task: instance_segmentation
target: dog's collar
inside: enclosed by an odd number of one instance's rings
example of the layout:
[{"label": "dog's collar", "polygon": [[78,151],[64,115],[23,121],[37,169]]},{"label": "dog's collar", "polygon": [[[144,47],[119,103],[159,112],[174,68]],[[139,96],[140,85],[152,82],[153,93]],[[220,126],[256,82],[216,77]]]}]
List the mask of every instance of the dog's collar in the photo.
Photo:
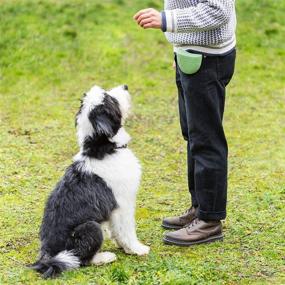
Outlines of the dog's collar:
[{"label": "dog's collar", "polygon": [[121,146],[116,146],[115,149],[121,149],[129,147],[128,146],[128,144],[125,144]]}]

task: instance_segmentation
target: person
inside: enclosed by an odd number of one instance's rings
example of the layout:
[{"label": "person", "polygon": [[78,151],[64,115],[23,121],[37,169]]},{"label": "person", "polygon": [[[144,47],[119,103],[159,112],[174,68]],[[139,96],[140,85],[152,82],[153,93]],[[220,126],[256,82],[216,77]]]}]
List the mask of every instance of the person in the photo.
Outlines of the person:
[{"label": "person", "polygon": [[[187,143],[188,188],[191,196],[191,207],[181,215],[163,219],[162,227],[176,230],[166,233],[163,239],[166,244],[182,246],[189,246],[196,244],[210,242],[223,239],[222,225],[221,220],[226,219],[228,147],[222,123],[224,111],[226,87],[233,76],[236,56],[236,38],[235,34],[236,24],[235,0],[165,0],[165,10],[161,12],[151,8],[140,10],[134,15],[134,19],[143,29],[161,29],[165,34],[168,41],[174,45],[174,55],[176,70],[176,83],[178,91],[178,101],[180,121],[183,136]],[[201,55],[201,63],[197,71],[190,74],[186,73],[177,61],[182,49],[191,55]]]}]

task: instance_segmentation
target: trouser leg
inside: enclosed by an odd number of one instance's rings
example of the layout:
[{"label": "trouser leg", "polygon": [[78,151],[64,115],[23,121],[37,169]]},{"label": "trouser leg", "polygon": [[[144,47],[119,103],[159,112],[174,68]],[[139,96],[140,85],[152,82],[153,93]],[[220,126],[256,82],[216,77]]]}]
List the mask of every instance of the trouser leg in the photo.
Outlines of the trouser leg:
[{"label": "trouser leg", "polygon": [[205,220],[220,220],[226,218],[227,182],[227,161],[228,149],[222,123],[225,99],[225,88],[233,74],[235,57],[235,51],[230,54],[222,57],[215,56],[203,58],[202,66],[198,72],[192,75],[185,74],[177,67],[184,97],[186,118],[187,123],[190,158],[194,161],[194,181],[196,198],[199,206],[198,217]]}]

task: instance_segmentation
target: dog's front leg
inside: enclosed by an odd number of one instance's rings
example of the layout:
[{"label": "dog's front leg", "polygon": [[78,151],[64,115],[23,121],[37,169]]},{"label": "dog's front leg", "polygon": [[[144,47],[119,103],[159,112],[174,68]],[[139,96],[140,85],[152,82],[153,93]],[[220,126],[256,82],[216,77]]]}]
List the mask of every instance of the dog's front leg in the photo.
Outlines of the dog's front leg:
[{"label": "dog's front leg", "polygon": [[111,216],[111,224],[110,222],[111,228],[112,236],[117,242],[124,250],[127,254],[148,255],[150,248],[147,246],[142,244],[137,238],[136,231],[135,227],[134,208],[132,208],[128,205],[126,208],[120,207],[113,212]]}]

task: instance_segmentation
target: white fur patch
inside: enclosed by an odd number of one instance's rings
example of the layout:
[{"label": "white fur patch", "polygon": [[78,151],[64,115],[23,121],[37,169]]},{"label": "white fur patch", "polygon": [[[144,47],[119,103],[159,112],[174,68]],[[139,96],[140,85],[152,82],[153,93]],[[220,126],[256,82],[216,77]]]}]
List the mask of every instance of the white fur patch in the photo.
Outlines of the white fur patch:
[{"label": "white fur patch", "polygon": [[105,90],[100,87],[95,85],[87,92],[85,97],[84,100],[84,105],[89,109],[88,107],[93,108],[94,106],[102,104],[103,98],[104,98],[104,94]]},{"label": "white fur patch", "polygon": [[135,254],[140,256],[147,255],[148,255],[150,251],[150,247],[142,244],[140,242],[138,243],[130,249],[125,250],[126,253],[131,254]]},{"label": "white fur patch", "polygon": [[109,222],[105,222],[101,223],[101,228],[103,235],[104,239],[111,239],[111,234]]},{"label": "white fur patch", "polygon": [[127,133],[123,127],[121,127],[117,133],[110,141],[116,143],[117,146],[120,147],[129,143],[131,139],[130,135]]},{"label": "white fur patch", "polygon": [[89,120],[88,116],[91,110],[96,106],[102,104],[105,95],[104,94],[105,91],[101,88],[97,86],[93,86],[86,94],[86,95],[83,100],[83,106],[81,112],[78,116],[77,121],[78,125],[77,130],[77,134],[79,145],[82,146],[82,144],[85,138],[93,133],[93,127]]},{"label": "white fur patch", "polygon": [[119,205],[126,208],[130,207],[134,208],[136,200],[136,193],[138,189],[140,182],[141,172],[141,168],[139,163],[137,159],[130,149],[126,148],[124,149],[117,150],[117,152],[111,155],[106,155],[104,159],[100,160],[83,156],[79,152],[74,158],[75,161],[82,161],[83,165],[81,171],[96,174],[103,179],[112,190],[116,200]]},{"label": "white fur patch", "polygon": [[117,258],[115,254],[110,252],[100,252],[96,254],[95,255],[91,261],[92,264],[96,265],[100,265],[108,263],[110,263],[116,260]]},{"label": "white fur patch", "polygon": [[125,120],[128,116],[130,111],[131,105],[131,97],[128,91],[123,88],[123,86],[118,86],[106,92],[109,94],[109,95],[118,100],[120,109],[122,114],[122,121],[124,122]]},{"label": "white fur patch", "polygon": [[65,250],[57,254],[54,258],[58,261],[62,262],[63,263],[67,266],[68,269],[76,268],[80,267],[80,261],[78,257],[74,256],[74,254],[70,251]]}]

